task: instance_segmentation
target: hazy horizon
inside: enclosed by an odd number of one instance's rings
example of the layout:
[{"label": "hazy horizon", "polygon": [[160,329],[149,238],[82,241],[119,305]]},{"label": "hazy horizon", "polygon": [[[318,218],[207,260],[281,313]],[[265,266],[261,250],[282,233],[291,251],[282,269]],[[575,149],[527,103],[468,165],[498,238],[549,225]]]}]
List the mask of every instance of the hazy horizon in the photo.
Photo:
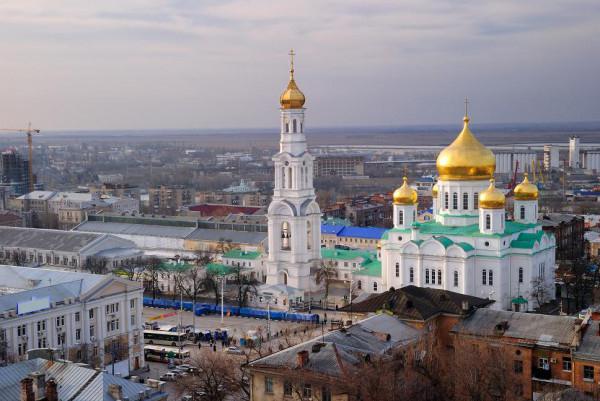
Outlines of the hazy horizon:
[{"label": "hazy horizon", "polygon": [[590,122],[600,121],[600,40],[600,3],[595,0],[520,1],[414,0],[395,1],[313,0],[298,2],[260,0],[219,0],[91,1],[59,0],[48,2],[7,0],[0,5],[0,30],[3,61],[0,65],[0,82],[4,95],[0,99],[0,128],[19,128],[29,122],[45,131],[176,129],[225,129],[278,127],[278,98],[288,79],[288,50],[296,49],[296,78],[307,99],[307,127],[321,127],[445,125],[459,124],[464,109],[463,98],[468,95],[474,124]]}]

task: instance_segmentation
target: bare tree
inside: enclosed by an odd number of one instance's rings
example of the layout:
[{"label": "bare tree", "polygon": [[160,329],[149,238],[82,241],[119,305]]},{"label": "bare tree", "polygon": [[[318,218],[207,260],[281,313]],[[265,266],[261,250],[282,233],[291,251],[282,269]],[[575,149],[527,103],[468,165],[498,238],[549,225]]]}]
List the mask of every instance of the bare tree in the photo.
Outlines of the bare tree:
[{"label": "bare tree", "polygon": [[190,363],[195,369],[193,374],[182,378],[175,383],[179,394],[186,394],[191,396],[193,401],[223,401],[227,399],[238,399],[241,389],[240,371],[236,369],[232,369],[232,366],[238,365],[239,361],[226,354],[209,352],[205,353],[201,356],[194,357]]},{"label": "bare tree", "polygon": [[160,259],[155,257],[151,257],[145,261],[144,266],[144,274],[145,280],[144,280],[147,285],[147,289],[149,289],[152,293],[153,300],[155,299],[158,291],[158,283],[160,278],[160,274],[164,271],[163,270]]},{"label": "bare tree", "polygon": [[106,274],[108,270],[108,259],[101,257],[97,257],[93,256],[87,258],[84,265],[84,269],[88,270],[90,273],[99,274]]},{"label": "bare tree", "polygon": [[257,294],[257,285],[260,283],[256,279],[245,274],[241,266],[237,265],[238,266],[233,266],[232,271],[233,281],[236,288],[236,299],[238,307],[243,307],[247,305],[248,301],[248,294]]},{"label": "bare tree", "polygon": [[23,254],[19,251],[13,251],[11,257],[11,264],[15,266],[22,266],[26,261],[26,259]]},{"label": "bare tree", "polygon": [[201,285],[203,289],[210,292],[214,295],[214,301],[216,306],[219,302],[220,293],[219,276],[215,272],[205,269],[205,273],[203,278],[201,280]]},{"label": "bare tree", "polygon": [[332,260],[328,261],[321,261],[315,273],[315,280],[318,285],[323,284],[325,292],[324,297],[324,303],[325,309],[327,309],[329,292],[330,285],[337,275],[337,271]]},{"label": "bare tree", "polygon": [[195,320],[196,316],[195,312],[197,299],[203,288],[203,273],[207,264],[211,261],[210,257],[203,255],[199,255],[196,260],[196,265],[187,270],[186,275],[186,279],[187,285],[184,289],[186,296],[191,299],[192,303],[193,321],[194,329],[195,327]]}]

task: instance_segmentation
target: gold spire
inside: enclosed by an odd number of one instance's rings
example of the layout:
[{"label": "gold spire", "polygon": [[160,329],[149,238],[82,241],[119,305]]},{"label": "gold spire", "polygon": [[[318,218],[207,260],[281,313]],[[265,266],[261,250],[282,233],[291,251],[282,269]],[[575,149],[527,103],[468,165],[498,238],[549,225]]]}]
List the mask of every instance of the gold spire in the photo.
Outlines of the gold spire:
[{"label": "gold spire", "polygon": [[440,152],[436,161],[438,171],[440,180],[482,180],[492,178],[495,170],[495,156],[491,151],[478,141],[469,128],[470,119],[468,115],[468,100],[465,98],[465,115],[463,119],[464,125],[462,131],[452,143]]},{"label": "gold spire", "polygon": [[479,207],[485,209],[503,209],[505,206],[505,195],[499,190],[495,186],[495,180],[490,178],[490,184],[488,188],[479,194]]},{"label": "gold spire", "polygon": [[417,191],[408,185],[408,180],[406,176],[403,177],[403,182],[402,186],[396,189],[393,194],[393,203],[396,205],[413,205],[417,203],[418,196]]},{"label": "gold spire", "polygon": [[536,185],[530,182],[528,178],[528,174],[524,172],[524,178],[522,182],[516,186],[514,190],[514,194],[515,200],[537,200],[539,195],[539,191]]},{"label": "gold spire", "polygon": [[289,54],[290,58],[290,78],[286,90],[281,94],[280,99],[280,104],[282,109],[298,109],[302,108],[305,102],[305,97],[298,87],[295,81],[294,74],[295,71],[294,66],[294,59],[295,53],[293,49],[291,49]]}]

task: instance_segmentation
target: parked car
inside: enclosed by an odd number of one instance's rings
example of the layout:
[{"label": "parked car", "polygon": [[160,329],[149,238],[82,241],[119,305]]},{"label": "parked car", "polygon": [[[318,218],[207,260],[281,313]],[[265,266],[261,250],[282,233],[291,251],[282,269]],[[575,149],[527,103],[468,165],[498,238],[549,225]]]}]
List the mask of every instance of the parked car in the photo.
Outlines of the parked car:
[{"label": "parked car", "polygon": [[171,371],[169,371],[160,376],[159,380],[160,379],[162,381],[174,381],[177,379],[178,375],[175,373]]},{"label": "parked car", "polygon": [[230,354],[239,355],[243,355],[243,351],[239,348],[234,346],[231,346],[225,349],[226,354],[227,353]]}]

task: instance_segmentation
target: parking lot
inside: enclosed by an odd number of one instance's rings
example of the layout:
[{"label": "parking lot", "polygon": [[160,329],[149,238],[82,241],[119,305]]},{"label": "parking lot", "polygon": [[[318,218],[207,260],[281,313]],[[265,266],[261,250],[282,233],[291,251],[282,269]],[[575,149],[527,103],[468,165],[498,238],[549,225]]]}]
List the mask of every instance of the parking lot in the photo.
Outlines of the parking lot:
[{"label": "parking lot", "polygon": [[[245,337],[249,330],[255,331],[266,340],[267,336],[267,320],[263,319],[248,318],[233,316],[225,316],[221,323],[221,315],[213,315],[195,316],[195,329],[208,330],[227,329],[228,335],[238,346],[240,338]],[[270,342],[265,342],[265,347],[275,351],[281,347],[288,346],[291,341],[296,342],[304,341],[321,333],[321,326],[304,323],[277,321],[270,320],[270,330],[273,336]],[[148,321],[153,317],[173,312],[178,312],[177,316],[172,316],[162,319],[154,320],[160,325],[177,325],[181,321],[184,326],[192,325],[194,320],[192,312],[184,311],[175,311],[171,309],[165,309],[145,307],[143,311],[144,321]],[[149,371],[141,375],[142,377],[157,379],[164,373],[168,371],[166,363],[154,362],[148,362]],[[206,352],[214,352],[207,342],[202,342],[200,348],[195,344],[190,343],[183,348],[190,351],[192,359]],[[176,394],[174,383],[167,383],[167,390],[169,394],[169,400],[179,400],[180,396]],[[216,341],[216,352],[224,352],[220,341]],[[246,359],[241,357],[240,364]]]}]

